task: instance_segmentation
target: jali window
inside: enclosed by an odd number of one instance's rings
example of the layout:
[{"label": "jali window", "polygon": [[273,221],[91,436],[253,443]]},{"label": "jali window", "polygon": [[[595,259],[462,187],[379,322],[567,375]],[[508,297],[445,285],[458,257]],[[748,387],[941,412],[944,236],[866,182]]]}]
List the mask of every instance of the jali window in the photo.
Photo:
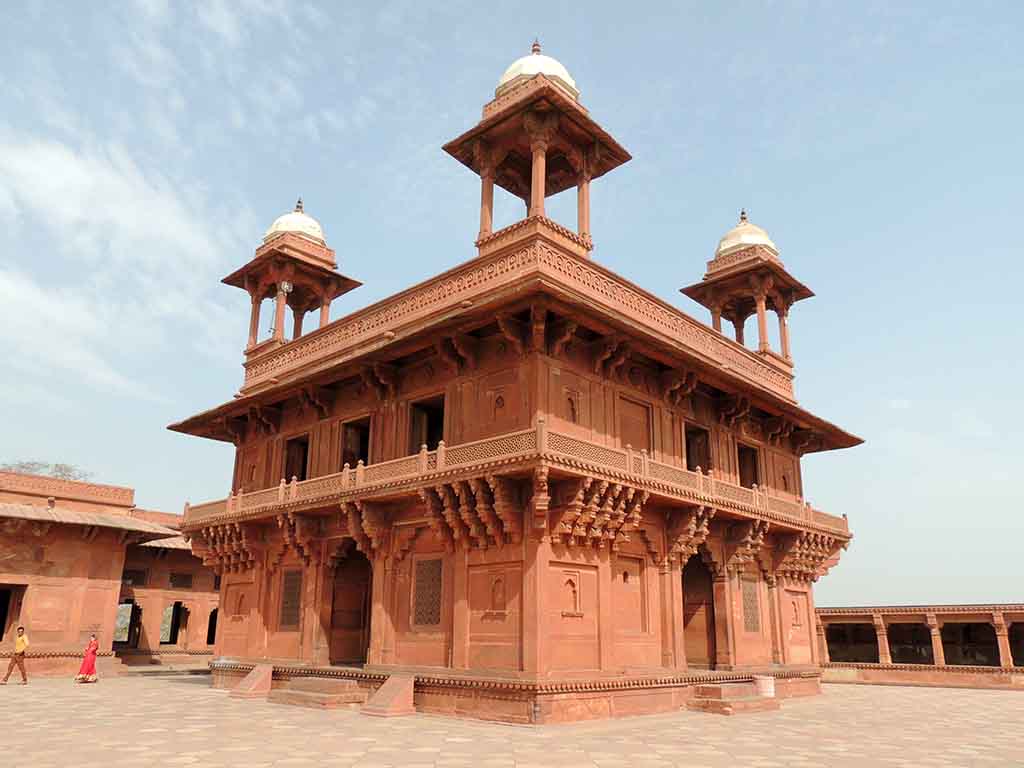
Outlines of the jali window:
[{"label": "jali window", "polygon": [[302,570],[287,570],[282,577],[282,588],[279,619],[279,629],[297,629],[299,625],[301,601],[302,577]]},{"label": "jali window", "polygon": [[744,579],[742,582],[742,593],[744,624],[745,631],[750,632],[760,632],[760,611],[758,591],[758,584],[755,580]]},{"label": "jali window", "polygon": [[413,624],[424,626],[438,626],[441,622],[442,578],[442,569],[443,561],[439,558],[418,560],[415,565]]}]

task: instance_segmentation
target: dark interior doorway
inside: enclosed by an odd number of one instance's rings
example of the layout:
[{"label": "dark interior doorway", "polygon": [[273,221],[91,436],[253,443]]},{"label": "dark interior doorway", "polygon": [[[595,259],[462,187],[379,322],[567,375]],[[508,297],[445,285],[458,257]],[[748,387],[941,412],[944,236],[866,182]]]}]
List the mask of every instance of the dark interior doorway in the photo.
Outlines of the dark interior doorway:
[{"label": "dark interior doorway", "polygon": [[10,589],[5,587],[0,587],[0,642],[4,639],[7,634],[7,627],[10,616],[10,610],[12,597],[12,593]]},{"label": "dark interior doorway", "polygon": [[365,664],[370,634],[370,601],[372,578],[371,564],[361,552],[352,548],[336,567],[334,573],[331,622],[330,660],[332,664]]},{"label": "dark interior doorway", "polygon": [[209,616],[206,640],[206,645],[212,645],[215,643],[218,613],[218,609],[215,608],[211,611]]},{"label": "dark interior doorway", "polygon": [[699,668],[713,669],[715,658],[715,612],[712,574],[699,556],[694,555],[689,560],[683,570],[683,590],[684,640],[687,665]]}]

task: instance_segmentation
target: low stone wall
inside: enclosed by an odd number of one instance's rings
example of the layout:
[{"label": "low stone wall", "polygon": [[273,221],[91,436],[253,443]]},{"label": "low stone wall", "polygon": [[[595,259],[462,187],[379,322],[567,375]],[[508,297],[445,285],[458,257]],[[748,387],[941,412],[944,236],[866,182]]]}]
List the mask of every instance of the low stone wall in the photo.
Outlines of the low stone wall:
[{"label": "low stone wall", "polygon": [[[28,677],[66,677],[72,680],[77,673],[83,660],[83,652],[79,650],[34,651],[30,648],[26,655],[25,666]],[[123,664],[110,652],[98,654],[97,661],[97,673],[99,677],[117,676],[123,672]],[[10,661],[11,651],[0,652],[0,679],[6,672]],[[20,680],[20,675],[16,667],[11,673],[11,681]]]},{"label": "low stone wall", "polygon": [[834,662],[826,665],[822,671],[822,681],[828,683],[840,683],[973,688],[1024,690],[1024,667],[1003,668],[999,667],[948,665],[879,664]]},{"label": "low stone wall", "polygon": [[115,652],[117,656],[125,666],[130,668],[147,667],[184,668],[206,668],[213,659],[213,654],[212,650],[192,651],[182,649],[154,650],[119,650]]},{"label": "low stone wall", "polygon": [[[419,671],[408,668],[389,670],[377,667],[365,671],[351,668],[300,667],[287,663],[266,662],[274,665],[272,688],[284,686],[293,678],[306,676],[353,679],[368,693],[374,692],[392,672],[407,672],[415,675],[414,705],[419,712],[474,719],[522,724],[545,724],[607,719],[679,711],[693,697],[696,685],[708,682],[751,682],[752,672],[705,672],[666,677],[622,677],[591,679],[538,681],[467,674],[442,674],[435,670]],[[781,671],[767,672],[776,678],[776,696],[781,699],[816,695],[820,693],[820,673],[811,670]],[[231,690],[255,667],[253,662],[217,660],[210,664],[214,688]]]}]

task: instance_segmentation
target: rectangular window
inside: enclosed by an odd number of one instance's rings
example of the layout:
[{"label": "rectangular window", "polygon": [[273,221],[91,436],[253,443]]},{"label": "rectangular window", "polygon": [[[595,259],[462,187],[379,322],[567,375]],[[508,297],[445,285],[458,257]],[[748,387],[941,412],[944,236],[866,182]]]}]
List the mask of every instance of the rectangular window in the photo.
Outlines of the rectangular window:
[{"label": "rectangular window", "polygon": [[415,567],[414,598],[413,624],[423,626],[438,626],[441,622],[442,578],[443,561],[439,558],[417,560]]},{"label": "rectangular window", "polygon": [[353,470],[361,460],[365,465],[369,464],[370,420],[367,416],[366,418],[344,423],[342,427],[341,466],[348,464]]},{"label": "rectangular window", "polygon": [[136,587],[143,587],[146,585],[147,577],[147,572],[144,570],[130,569],[124,569],[122,576],[122,583],[129,586]]},{"label": "rectangular window", "polygon": [[696,471],[699,466],[705,472],[711,469],[710,434],[708,430],[698,426],[685,425],[685,434],[686,467],[690,471]]},{"label": "rectangular window", "polygon": [[309,453],[309,435],[306,434],[287,440],[285,444],[285,456],[284,479],[290,483],[293,477],[301,481],[307,479],[307,472]]},{"label": "rectangular window", "polygon": [[652,448],[651,410],[649,405],[624,398],[620,398],[620,442],[622,447],[630,446],[636,451],[646,450],[650,452]]},{"label": "rectangular window", "polygon": [[741,580],[742,588],[742,592],[744,627],[745,631],[750,632],[760,632],[760,613],[758,589],[758,582],[748,579]]},{"label": "rectangular window", "polygon": [[444,396],[441,395],[430,399],[414,403],[410,407],[410,453],[417,453],[422,445],[426,445],[428,450],[435,450],[444,435]]},{"label": "rectangular window", "polygon": [[176,573],[172,572],[170,575],[170,588],[175,589],[192,589],[193,585],[193,575],[186,573]]},{"label": "rectangular window", "polygon": [[279,620],[279,629],[292,629],[297,630],[299,626],[301,601],[302,577],[302,570],[288,570],[283,573],[282,580],[281,598]]},{"label": "rectangular window", "polygon": [[759,483],[758,450],[753,447],[741,444],[737,445],[740,485],[746,488],[750,488]]},{"label": "rectangular window", "polygon": [[221,577],[218,573],[214,575],[213,587],[214,591],[219,591],[221,587]]}]

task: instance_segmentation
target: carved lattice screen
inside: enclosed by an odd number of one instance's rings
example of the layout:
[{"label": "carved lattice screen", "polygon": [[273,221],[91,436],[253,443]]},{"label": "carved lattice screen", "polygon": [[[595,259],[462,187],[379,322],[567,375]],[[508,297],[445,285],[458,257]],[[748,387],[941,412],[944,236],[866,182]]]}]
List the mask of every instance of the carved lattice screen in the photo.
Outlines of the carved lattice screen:
[{"label": "carved lattice screen", "polygon": [[413,624],[418,625],[435,626],[441,624],[442,574],[442,560],[438,558],[420,560],[416,561],[415,572]]},{"label": "carved lattice screen", "polygon": [[743,605],[744,627],[745,631],[750,632],[760,632],[760,613],[758,591],[758,585],[756,581],[745,579],[742,582],[742,595]]}]

